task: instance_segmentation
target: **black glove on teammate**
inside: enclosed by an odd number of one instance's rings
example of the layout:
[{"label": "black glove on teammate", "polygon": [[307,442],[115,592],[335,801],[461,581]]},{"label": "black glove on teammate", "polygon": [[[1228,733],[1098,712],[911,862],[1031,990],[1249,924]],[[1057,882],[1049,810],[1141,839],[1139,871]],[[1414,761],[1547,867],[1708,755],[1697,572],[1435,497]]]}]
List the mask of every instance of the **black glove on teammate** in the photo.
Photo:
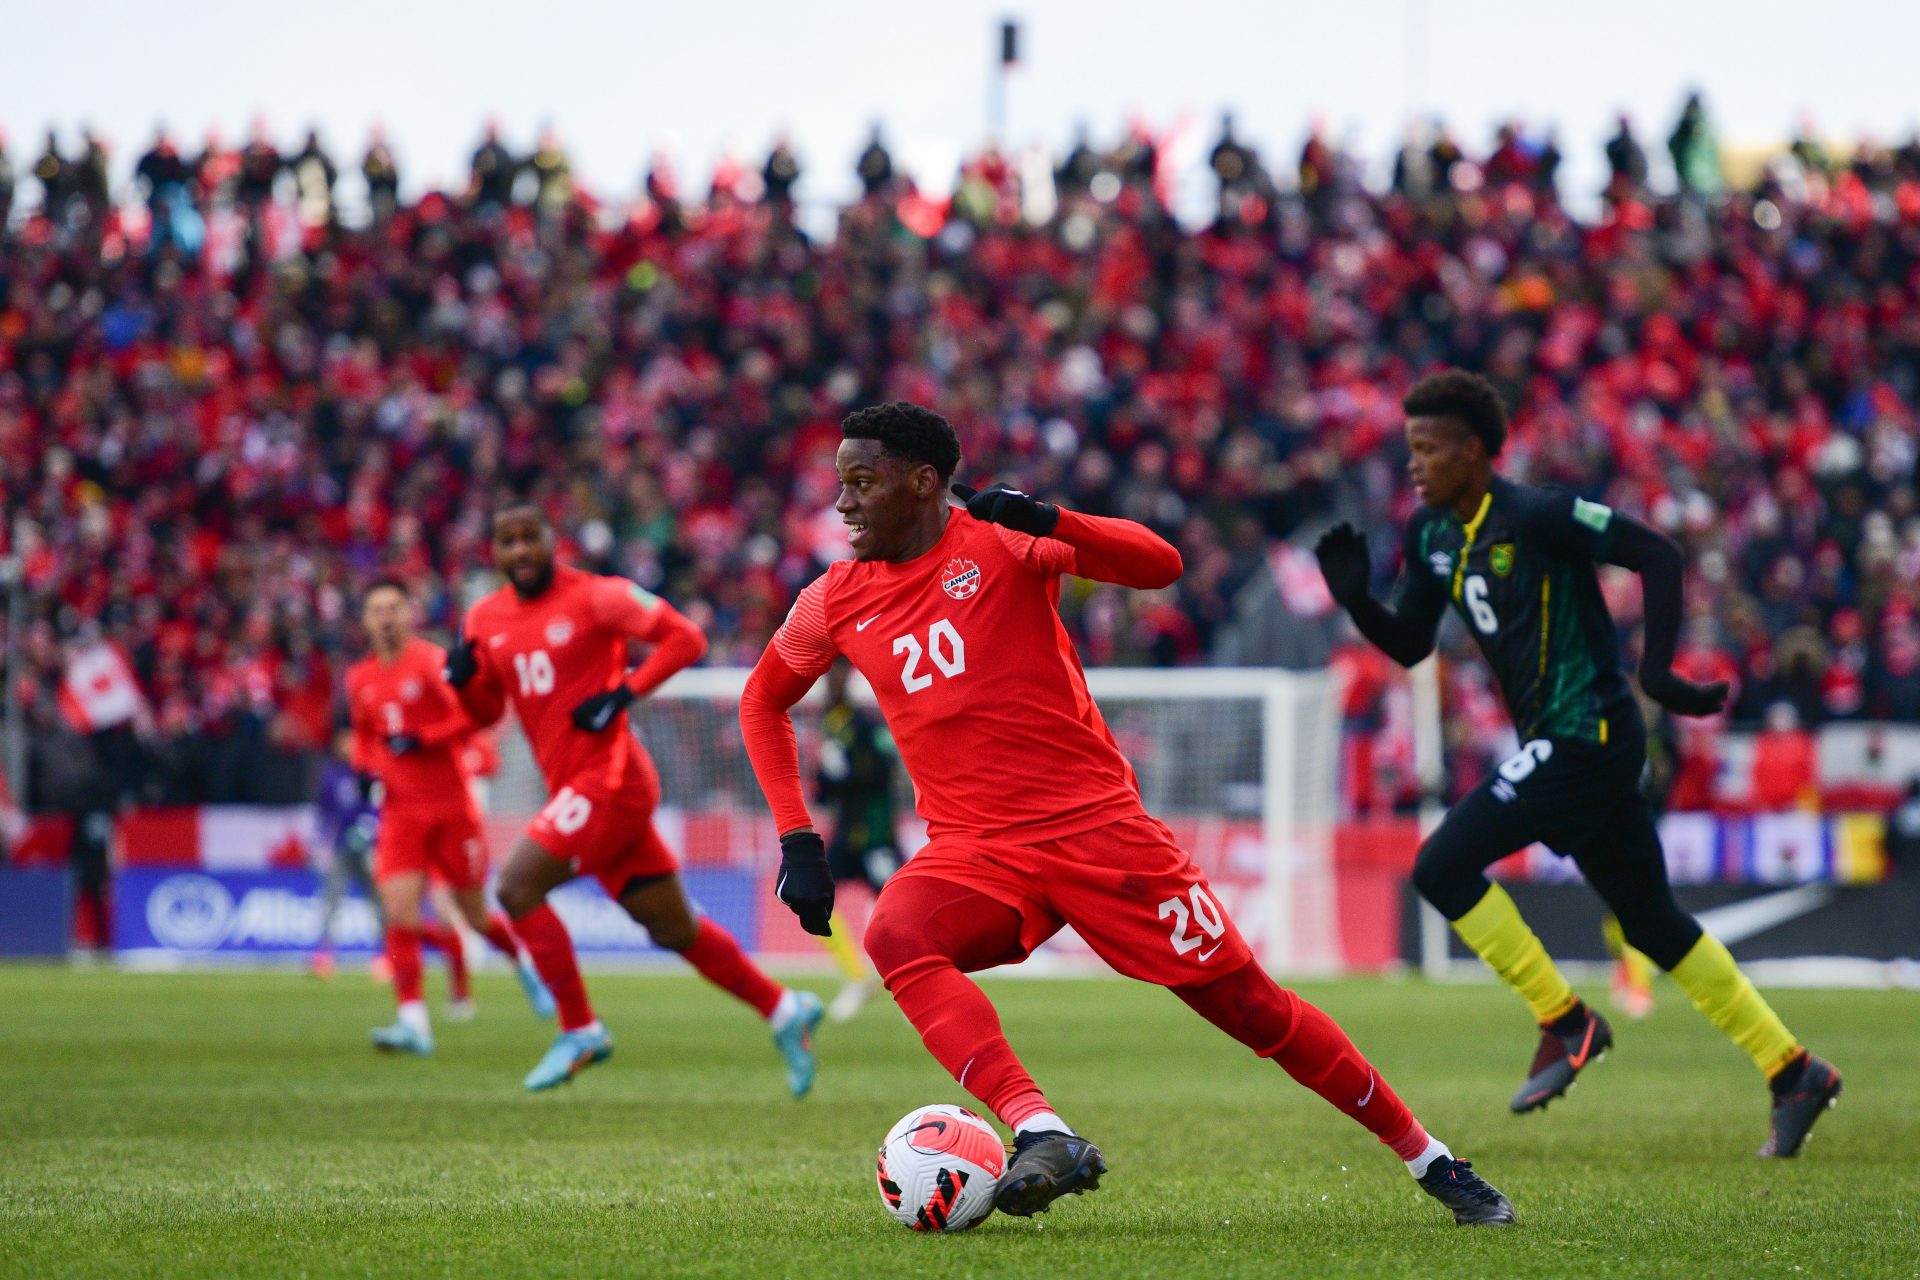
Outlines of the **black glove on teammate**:
[{"label": "black glove on teammate", "polygon": [[1335,601],[1344,608],[1350,609],[1370,595],[1371,563],[1366,536],[1344,521],[1324,533],[1316,543],[1315,552],[1324,578]]},{"label": "black glove on teammate", "polygon": [[448,653],[443,675],[448,684],[457,689],[465,687],[477,674],[478,670],[476,650],[473,640],[464,637]]},{"label": "black glove on teammate", "polygon": [[591,733],[602,732],[637,699],[634,693],[623,683],[607,691],[584,700],[571,711],[572,722],[576,727]]},{"label": "black glove on teammate", "polygon": [[1037,537],[1050,537],[1058,523],[1061,514],[1057,506],[1039,501],[1025,493],[1002,484],[995,484],[977,491],[968,486],[955,483],[950,490],[963,501],[970,516],[978,520],[994,523]]},{"label": "black glove on teammate", "polygon": [[405,755],[420,748],[422,744],[416,736],[405,734],[396,734],[388,737],[387,746],[390,753],[396,757]]},{"label": "black glove on teammate", "polygon": [[823,838],[816,832],[802,829],[781,837],[782,859],[776,890],[777,897],[797,915],[804,930],[813,935],[824,937],[831,935],[831,919],[836,889],[828,864]]},{"label": "black glove on teammate", "polygon": [[1699,717],[1714,715],[1724,708],[1731,689],[1727,681],[1718,681],[1701,685],[1669,672],[1641,672],[1641,687],[1649,697],[1677,715]]}]

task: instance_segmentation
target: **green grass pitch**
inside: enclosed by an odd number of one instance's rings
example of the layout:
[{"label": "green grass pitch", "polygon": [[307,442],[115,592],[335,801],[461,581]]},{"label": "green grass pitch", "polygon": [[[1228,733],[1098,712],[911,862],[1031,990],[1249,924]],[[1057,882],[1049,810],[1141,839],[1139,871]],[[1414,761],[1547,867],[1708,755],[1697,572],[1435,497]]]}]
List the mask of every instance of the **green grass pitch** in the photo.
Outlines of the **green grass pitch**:
[{"label": "green grass pitch", "polygon": [[1432,1129],[1513,1197],[1521,1225],[1508,1231],[1458,1229],[1368,1134],[1201,1023],[1166,993],[1118,981],[988,981],[1012,1039],[1062,1112],[1106,1150],[1114,1168],[1103,1189],[1030,1221],[995,1217],[964,1236],[915,1236],[883,1214],[872,1181],[873,1150],[890,1124],[914,1104],[965,1100],[883,997],[852,1025],[822,1028],[823,1075],[812,1099],[789,1101],[764,1030],[745,1012],[689,977],[608,975],[589,980],[618,1044],[615,1058],[554,1095],[527,1096],[518,1083],[548,1041],[506,976],[482,976],[477,1023],[439,1026],[436,1059],[382,1059],[367,1047],[366,1029],[390,1014],[385,991],[355,973],[325,984],[292,974],[143,975],[0,967],[0,1276],[803,1276],[807,1277],[1732,1276],[1920,1276],[1920,994],[1779,991],[1782,1016],[1846,1073],[1847,1093],[1798,1162],[1757,1162],[1765,1097],[1753,1069],[1666,985],[1648,1023],[1617,1023],[1618,1049],[1547,1114],[1515,1118],[1504,1109],[1533,1048],[1523,1007],[1496,986],[1356,981],[1309,985],[1304,993],[1337,1016]]}]

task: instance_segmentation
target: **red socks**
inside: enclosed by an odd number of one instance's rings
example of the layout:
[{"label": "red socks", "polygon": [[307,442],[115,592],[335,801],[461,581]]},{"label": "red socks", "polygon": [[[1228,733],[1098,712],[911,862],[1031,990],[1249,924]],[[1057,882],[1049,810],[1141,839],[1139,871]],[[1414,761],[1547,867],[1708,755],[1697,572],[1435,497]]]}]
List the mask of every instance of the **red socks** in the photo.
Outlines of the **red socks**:
[{"label": "red socks", "polygon": [[386,956],[391,969],[396,1000],[401,1005],[420,1002],[423,998],[423,981],[421,952],[422,934],[420,929],[389,924],[386,933]]},{"label": "red socks", "polygon": [[434,921],[425,923],[420,927],[419,936],[425,943],[441,950],[447,960],[451,997],[457,1001],[471,998],[471,982],[463,940],[453,926],[444,922]]},{"label": "red socks", "polygon": [[1019,957],[1021,918],[1015,909],[968,888],[927,877],[894,880],[882,895],[865,933],[865,946],[883,982],[928,1049],[955,1080],[1011,1128],[1051,1107],[1007,1042],[993,1004],[964,973]]},{"label": "red socks", "polygon": [[577,1030],[596,1021],[589,1003],[570,939],[563,924],[547,903],[543,902],[537,908],[513,921],[513,929],[556,1002],[560,1030],[565,1031]]},{"label": "red socks", "polygon": [[505,914],[495,911],[488,917],[482,935],[489,944],[512,960],[517,962],[519,957],[519,946]]},{"label": "red socks", "polygon": [[1405,1161],[1421,1154],[1429,1137],[1408,1108],[1330,1017],[1292,992],[1279,986],[1257,963],[1251,963],[1205,986],[1173,989],[1176,994],[1199,1014],[1261,1056],[1272,1058],[1297,1081],[1364,1126]]},{"label": "red socks", "polygon": [[763,1018],[770,1017],[784,989],[769,977],[749,958],[733,936],[710,919],[703,918],[699,920],[694,943],[681,954],[705,979],[753,1007]]}]

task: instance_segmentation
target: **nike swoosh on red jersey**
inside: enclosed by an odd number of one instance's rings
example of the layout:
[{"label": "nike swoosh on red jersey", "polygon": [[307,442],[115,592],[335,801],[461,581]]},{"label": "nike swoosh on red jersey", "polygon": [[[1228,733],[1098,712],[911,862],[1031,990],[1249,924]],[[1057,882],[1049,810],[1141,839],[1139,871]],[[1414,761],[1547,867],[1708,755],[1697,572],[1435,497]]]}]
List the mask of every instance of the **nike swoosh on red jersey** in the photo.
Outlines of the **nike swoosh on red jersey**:
[{"label": "nike swoosh on red jersey", "polygon": [[1200,952],[1197,957],[1200,962],[1204,962],[1210,959],[1224,944],[1219,942],[1214,948]]},{"label": "nike swoosh on red jersey", "polygon": [[875,615],[865,621],[856,624],[856,632],[864,631],[867,627],[877,620],[881,615]]}]

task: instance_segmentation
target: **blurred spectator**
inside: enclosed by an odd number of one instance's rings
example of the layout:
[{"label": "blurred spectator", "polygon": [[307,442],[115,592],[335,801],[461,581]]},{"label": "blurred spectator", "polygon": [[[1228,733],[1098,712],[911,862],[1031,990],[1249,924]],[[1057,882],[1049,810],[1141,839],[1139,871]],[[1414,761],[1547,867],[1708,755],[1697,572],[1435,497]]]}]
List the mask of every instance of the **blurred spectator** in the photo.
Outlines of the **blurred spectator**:
[{"label": "blurred spectator", "polygon": [[543,214],[554,215],[572,201],[574,192],[570,162],[559,142],[557,132],[550,127],[542,131],[538,145],[526,164],[536,181],[535,204]]},{"label": "blurred spectator", "polygon": [[376,221],[385,222],[396,212],[398,205],[399,173],[396,160],[381,131],[377,127],[371,135],[361,168],[368,190],[370,209]]},{"label": "blurred spectator", "polygon": [[1617,119],[1615,132],[1604,147],[1610,174],[1609,192],[1616,198],[1632,197],[1645,187],[1648,174],[1648,164],[1644,149],[1634,135],[1630,119],[1622,113]]},{"label": "blurred spectator", "polygon": [[16,184],[16,180],[12,162],[6,151],[6,136],[4,130],[0,130],[0,228],[4,228],[10,220]]},{"label": "blurred spectator", "polygon": [[1236,211],[1244,197],[1259,190],[1266,183],[1256,153],[1241,142],[1234,133],[1234,115],[1225,112],[1221,119],[1221,134],[1209,156],[1209,165],[1218,182],[1219,206],[1222,216],[1227,216]]},{"label": "blurred spectator", "polygon": [[317,131],[309,129],[302,149],[286,162],[286,168],[293,178],[296,204],[301,223],[308,227],[322,227],[330,224],[335,216],[334,194],[337,172],[335,165],[322,146]]},{"label": "blurred spectator", "polygon": [[1720,192],[1723,180],[1717,141],[1700,94],[1696,92],[1689,96],[1667,144],[1681,190],[1689,194],[1714,195]]},{"label": "blurred spectator", "polygon": [[1768,710],[1766,724],[1755,740],[1752,770],[1751,801],[1756,810],[1769,813],[1817,805],[1817,743],[1813,734],[1803,727],[1792,703],[1778,702]]},{"label": "blurred spectator", "polygon": [[46,216],[57,221],[64,221],[68,196],[73,192],[73,176],[70,166],[60,153],[55,130],[49,129],[46,135],[45,146],[32,171],[42,188],[42,209]]},{"label": "blurred spectator", "polygon": [[787,138],[783,137],[777,140],[763,167],[761,175],[767,200],[778,213],[789,214],[793,203],[793,190],[800,178],[800,164]]},{"label": "blurred spectator", "polygon": [[868,197],[877,195],[889,188],[894,178],[894,170],[891,156],[883,141],[880,127],[877,123],[873,128],[868,144],[857,159],[856,172]]},{"label": "blurred spectator", "polygon": [[249,138],[240,155],[236,197],[242,205],[252,211],[272,199],[275,184],[283,167],[282,157],[267,134],[264,120],[255,118]]},{"label": "blurred spectator", "polygon": [[470,170],[469,198],[483,207],[502,208],[512,202],[514,185],[521,171],[521,164],[501,141],[497,122],[489,121],[482,142],[471,157]]},{"label": "blurred spectator", "polygon": [[138,160],[135,170],[135,180],[151,213],[159,218],[187,193],[192,173],[166,128],[162,126],[157,130],[154,142]]}]

